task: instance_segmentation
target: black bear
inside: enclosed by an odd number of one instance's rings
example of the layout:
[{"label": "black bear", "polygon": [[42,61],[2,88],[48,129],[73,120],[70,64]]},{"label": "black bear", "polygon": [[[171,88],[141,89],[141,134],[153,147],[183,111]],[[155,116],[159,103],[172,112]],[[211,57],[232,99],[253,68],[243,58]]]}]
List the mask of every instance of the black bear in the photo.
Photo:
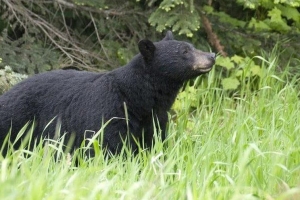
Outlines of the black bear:
[{"label": "black bear", "polygon": [[22,127],[29,121],[34,121],[35,127],[33,134],[33,138],[45,137],[54,138],[57,121],[61,124],[61,131],[67,135],[75,134],[74,146],[78,148],[84,139],[86,130],[97,132],[106,121],[111,120],[104,129],[104,134],[102,142],[102,147],[117,155],[126,140],[132,150],[136,151],[139,143],[146,148],[151,147],[155,128],[161,129],[161,138],[165,139],[165,131],[168,118],[167,114],[173,103],[179,90],[185,81],[196,77],[211,70],[215,62],[215,54],[200,51],[194,48],[192,44],[186,42],[174,40],[172,32],[168,31],[163,40],[154,43],[147,39],[141,40],[138,44],[139,52],[127,65],[105,73],[96,73],[73,70],[57,70],[36,75],[18,84],[0,97],[0,145],[4,140],[6,136],[10,131],[10,140],[14,140]]}]

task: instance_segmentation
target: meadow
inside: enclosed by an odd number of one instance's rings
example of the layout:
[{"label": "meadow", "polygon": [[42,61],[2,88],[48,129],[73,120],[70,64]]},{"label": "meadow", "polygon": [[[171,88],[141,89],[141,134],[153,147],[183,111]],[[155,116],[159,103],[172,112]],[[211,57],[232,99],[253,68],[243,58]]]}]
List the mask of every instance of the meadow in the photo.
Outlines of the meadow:
[{"label": "meadow", "polygon": [[[121,156],[117,156],[107,159],[96,144],[96,158],[88,158],[81,155],[84,148],[71,155],[63,152],[62,142],[49,141],[48,145],[44,147],[40,141],[33,150],[22,148],[12,151],[5,156],[0,156],[0,199],[63,199],[67,200],[86,199],[183,199],[227,200],[229,199],[244,200],[264,199],[269,200],[278,199],[300,199],[300,136],[300,117],[298,112],[300,108],[298,80],[289,74],[289,63],[281,71],[277,69],[276,54],[267,59],[263,57],[253,58],[261,60],[261,67],[264,73],[258,84],[258,90],[252,91],[247,84],[242,85],[238,95],[232,95],[216,86],[215,80],[220,76],[216,69],[209,73],[205,82],[200,78],[193,83],[197,86],[192,95],[186,95],[176,101],[174,109],[170,114],[167,140],[162,142],[159,137],[159,129],[157,133],[156,142],[151,151],[142,150],[137,156],[132,156],[128,150],[124,149]],[[79,162],[74,162],[76,156]],[[194,107],[195,101],[199,103]]]}]

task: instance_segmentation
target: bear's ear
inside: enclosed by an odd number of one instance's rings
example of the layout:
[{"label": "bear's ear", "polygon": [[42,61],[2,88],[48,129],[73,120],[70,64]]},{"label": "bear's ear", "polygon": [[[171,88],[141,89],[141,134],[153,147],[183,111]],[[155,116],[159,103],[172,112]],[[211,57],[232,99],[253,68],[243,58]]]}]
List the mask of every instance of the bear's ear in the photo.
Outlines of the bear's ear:
[{"label": "bear's ear", "polygon": [[154,52],[156,48],[154,44],[150,40],[146,39],[141,40],[138,44],[139,50],[143,57],[146,61],[152,60],[152,59],[154,56]]},{"label": "bear's ear", "polygon": [[174,40],[174,38],[172,33],[169,29],[169,31],[167,31],[166,36],[161,40]]}]

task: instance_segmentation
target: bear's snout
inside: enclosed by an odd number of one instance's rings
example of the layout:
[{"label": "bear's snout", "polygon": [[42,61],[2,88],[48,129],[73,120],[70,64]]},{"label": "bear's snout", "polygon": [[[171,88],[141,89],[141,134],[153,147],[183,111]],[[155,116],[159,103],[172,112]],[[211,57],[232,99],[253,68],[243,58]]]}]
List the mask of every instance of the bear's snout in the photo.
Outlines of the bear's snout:
[{"label": "bear's snout", "polygon": [[194,53],[194,67],[193,65],[194,70],[199,71],[197,72],[205,73],[210,71],[215,63],[216,55],[215,53],[211,53],[199,51],[200,50],[195,50]]}]

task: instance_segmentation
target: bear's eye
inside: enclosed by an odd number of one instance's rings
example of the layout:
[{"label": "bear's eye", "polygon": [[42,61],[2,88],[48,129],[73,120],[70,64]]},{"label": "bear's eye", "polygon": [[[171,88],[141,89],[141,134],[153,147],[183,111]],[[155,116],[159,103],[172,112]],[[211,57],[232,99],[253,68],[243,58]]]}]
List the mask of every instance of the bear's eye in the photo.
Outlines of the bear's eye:
[{"label": "bear's eye", "polygon": [[183,52],[181,53],[186,54],[189,52],[189,48],[188,47],[184,47]]}]

